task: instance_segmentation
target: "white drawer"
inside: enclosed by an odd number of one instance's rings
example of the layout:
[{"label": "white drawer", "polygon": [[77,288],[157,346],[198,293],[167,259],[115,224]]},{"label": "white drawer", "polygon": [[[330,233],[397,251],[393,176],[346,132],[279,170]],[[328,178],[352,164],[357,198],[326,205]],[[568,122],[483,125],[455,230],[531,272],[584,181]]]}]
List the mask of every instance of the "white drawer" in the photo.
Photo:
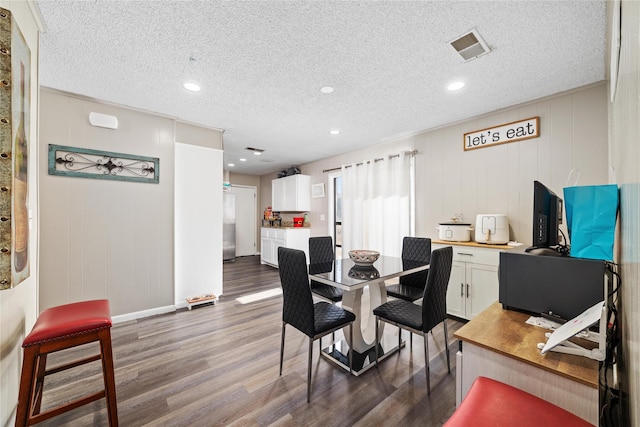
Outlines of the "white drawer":
[{"label": "white drawer", "polygon": [[465,247],[453,246],[453,260],[456,261],[470,262],[498,266],[499,264],[499,258],[500,250],[494,249],[484,249]]},{"label": "white drawer", "polygon": [[262,227],[261,230],[261,237],[269,237],[269,228]]},{"label": "white drawer", "polygon": [[275,233],[273,237],[277,239],[284,240],[286,240],[286,230],[282,229],[275,229],[273,230]]}]

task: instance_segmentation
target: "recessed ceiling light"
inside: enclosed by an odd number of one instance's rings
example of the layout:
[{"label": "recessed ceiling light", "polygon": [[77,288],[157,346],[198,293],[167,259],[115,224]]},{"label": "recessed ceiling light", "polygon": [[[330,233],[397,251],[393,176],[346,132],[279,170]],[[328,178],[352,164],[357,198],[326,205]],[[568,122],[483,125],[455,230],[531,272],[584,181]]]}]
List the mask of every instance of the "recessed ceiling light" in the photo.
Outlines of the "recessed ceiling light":
[{"label": "recessed ceiling light", "polygon": [[465,83],[461,81],[457,81],[457,82],[450,83],[447,88],[448,90],[453,91],[459,90],[465,86]]},{"label": "recessed ceiling light", "polygon": [[332,93],[334,90],[334,88],[329,86],[324,86],[326,87],[322,87],[320,90],[322,93],[327,94]]},{"label": "recessed ceiling light", "polygon": [[254,151],[254,155],[259,156],[263,153],[260,151]]},{"label": "recessed ceiling light", "polygon": [[244,162],[248,161],[247,160],[246,158],[240,158],[239,161]]},{"label": "recessed ceiling light", "polygon": [[199,85],[193,82],[185,82],[183,85],[183,87],[189,91],[196,92],[200,91],[201,89]]},{"label": "recessed ceiling light", "polygon": [[340,131],[338,130],[331,130],[329,133],[332,135],[336,135],[340,134]]},{"label": "recessed ceiling light", "polygon": [[228,165],[229,167],[233,167],[236,165],[233,163],[229,163]]}]

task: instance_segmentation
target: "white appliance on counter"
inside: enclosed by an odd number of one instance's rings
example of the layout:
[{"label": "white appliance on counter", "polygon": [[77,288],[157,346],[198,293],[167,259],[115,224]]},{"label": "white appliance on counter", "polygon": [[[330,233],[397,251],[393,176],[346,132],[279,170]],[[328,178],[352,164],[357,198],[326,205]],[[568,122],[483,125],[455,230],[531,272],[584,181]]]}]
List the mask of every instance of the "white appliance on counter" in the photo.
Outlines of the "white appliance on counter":
[{"label": "white appliance on counter", "polygon": [[479,214],[476,219],[475,236],[475,241],[479,243],[492,244],[505,244],[509,242],[509,226],[507,214]]},{"label": "white appliance on counter", "polygon": [[454,221],[450,221],[452,222],[440,223],[436,228],[438,231],[438,239],[444,241],[450,241],[467,242],[471,240],[471,231],[473,231],[470,223],[465,223]]}]

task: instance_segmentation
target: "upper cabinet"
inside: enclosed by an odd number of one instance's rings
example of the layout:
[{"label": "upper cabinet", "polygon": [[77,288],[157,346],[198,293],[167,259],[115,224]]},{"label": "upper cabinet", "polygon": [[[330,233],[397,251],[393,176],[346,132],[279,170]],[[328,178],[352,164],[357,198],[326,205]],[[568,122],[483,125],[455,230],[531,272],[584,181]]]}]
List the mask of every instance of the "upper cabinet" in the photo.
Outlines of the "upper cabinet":
[{"label": "upper cabinet", "polygon": [[272,207],[273,211],[288,212],[302,212],[310,210],[310,176],[298,174],[272,180]]}]

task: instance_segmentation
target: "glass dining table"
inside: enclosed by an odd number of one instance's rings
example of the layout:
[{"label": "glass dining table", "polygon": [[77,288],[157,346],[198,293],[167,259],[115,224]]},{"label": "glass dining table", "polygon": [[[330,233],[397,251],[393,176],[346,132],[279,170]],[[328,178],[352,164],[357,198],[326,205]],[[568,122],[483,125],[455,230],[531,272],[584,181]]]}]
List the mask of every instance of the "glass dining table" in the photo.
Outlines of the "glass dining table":
[{"label": "glass dining table", "polygon": [[378,332],[380,344],[375,349],[375,317],[372,310],[387,301],[385,281],[428,269],[428,263],[404,260],[397,257],[381,256],[370,266],[358,266],[349,258],[339,259],[332,262],[309,265],[309,276],[311,280],[339,288],[343,291],[342,307],[354,313],[356,317],[353,327],[353,340],[350,342],[348,333],[344,333],[344,338],[321,350],[321,356],[349,371],[348,352],[353,351],[353,374],[357,376],[375,365],[375,353],[378,352],[378,359],[382,360],[399,350],[403,343],[396,337],[384,333],[384,322],[381,322]]}]

